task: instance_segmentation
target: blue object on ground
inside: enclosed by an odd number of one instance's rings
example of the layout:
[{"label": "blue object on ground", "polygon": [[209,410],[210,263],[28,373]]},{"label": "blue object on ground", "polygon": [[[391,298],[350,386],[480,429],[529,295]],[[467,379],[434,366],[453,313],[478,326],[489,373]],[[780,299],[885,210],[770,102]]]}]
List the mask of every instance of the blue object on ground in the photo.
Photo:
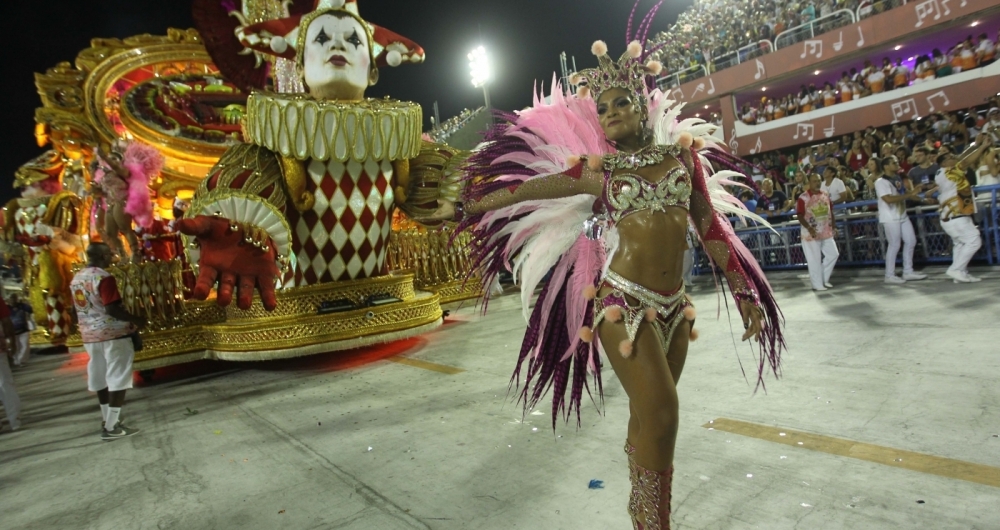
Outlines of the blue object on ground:
[{"label": "blue object on ground", "polygon": [[589,483],[588,488],[591,489],[604,489],[604,484],[602,480],[592,479]]}]

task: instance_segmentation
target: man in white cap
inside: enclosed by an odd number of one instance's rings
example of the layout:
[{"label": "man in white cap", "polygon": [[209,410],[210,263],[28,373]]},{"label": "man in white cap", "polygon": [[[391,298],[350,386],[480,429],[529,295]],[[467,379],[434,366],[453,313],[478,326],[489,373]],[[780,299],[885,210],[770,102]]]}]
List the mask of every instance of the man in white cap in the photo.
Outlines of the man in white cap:
[{"label": "man in white cap", "polygon": [[[978,145],[972,146],[960,155],[946,152],[939,155],[936,160],[941,167],[935,180],[939,190],[940,216],[942,229],[953,239],[953,263],[945,273],[957,283],[970,283],[982,280],[971,275],[967,271],[968,264],[982,245],[981,235],[972,217],[976,211],[976,205],[972,195],[971,186],[966,178],[966,168],[974,165],[992,143],[988,141],[981,141]],[[986,140],[986,135],[981,135],[979,140]]]}]

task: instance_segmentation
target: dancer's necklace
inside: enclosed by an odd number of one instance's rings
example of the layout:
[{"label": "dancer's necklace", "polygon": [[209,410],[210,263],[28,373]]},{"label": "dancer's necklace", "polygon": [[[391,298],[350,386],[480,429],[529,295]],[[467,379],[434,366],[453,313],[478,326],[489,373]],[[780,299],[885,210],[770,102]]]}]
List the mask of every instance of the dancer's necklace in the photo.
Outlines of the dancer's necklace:
[{"label": "dancer's necklace", "polygon": [[663,162],[667,155],[676,156],[679,152],[679,146],[675,145],[669,145],[671,146],[651,144],[633,153],[621,152],[611,155],[604,156],[604,169],[610,171],[618,169],[633,170],[652,165],[657,165]]}]

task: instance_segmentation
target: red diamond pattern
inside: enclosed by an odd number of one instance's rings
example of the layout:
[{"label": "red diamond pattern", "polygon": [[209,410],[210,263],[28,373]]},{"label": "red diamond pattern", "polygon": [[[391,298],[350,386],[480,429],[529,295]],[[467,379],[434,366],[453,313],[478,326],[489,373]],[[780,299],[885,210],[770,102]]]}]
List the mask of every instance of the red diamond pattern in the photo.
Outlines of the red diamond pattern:
[{"label": "red diamond pattern", "polygon": [[385,252],[387,239],[391,230],[391,209],[394,201],[391,183],[393,168],[390,162],[322,162],[313,160],[308,166],[309,188],[316,196],[316,205],[313,210],[301,213],[295,211],[289,212],[288,219],[293,229],[293,252],[296,258],[296,266],[285,279],[285,287],[367,278],[387,274]]}]

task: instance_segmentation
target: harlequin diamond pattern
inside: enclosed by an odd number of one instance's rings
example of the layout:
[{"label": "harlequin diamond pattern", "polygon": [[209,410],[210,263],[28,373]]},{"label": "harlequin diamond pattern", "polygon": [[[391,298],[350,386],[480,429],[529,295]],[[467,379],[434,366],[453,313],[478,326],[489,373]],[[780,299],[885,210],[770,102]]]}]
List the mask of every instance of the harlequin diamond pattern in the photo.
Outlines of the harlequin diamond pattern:
[{"label": "harlequin diamond pattern", "polygon": [[48,324],[49,337],[52,343],[61,343],[71,334],[72,318],[69,314],[67,306],[63,302],[61,297],[46,296],[45,301]]},{"label": "harlequin diamond pattern", "polygon": [[394,200],[391,184],[393,169],[391,162],[322,162],[314,160],[308,166],[310,189],[315,195],[315,207],[306,213],[290,212],[289,221],[294,227],[293,249],[297,258],[296,268],[285,280],[286,287],[373,277],[385,274],[387,240],[391,230],[390,210]]}]

